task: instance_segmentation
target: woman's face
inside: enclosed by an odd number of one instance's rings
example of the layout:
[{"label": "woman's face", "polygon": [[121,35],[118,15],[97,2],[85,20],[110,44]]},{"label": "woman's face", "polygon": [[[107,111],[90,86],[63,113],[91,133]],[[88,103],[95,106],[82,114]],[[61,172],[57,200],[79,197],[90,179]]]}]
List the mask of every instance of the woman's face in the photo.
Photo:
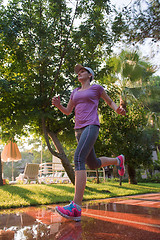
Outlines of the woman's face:
[{"label": "woman's face", "polygon": [[91,74],[85,69],[81,69],[78,73],[78,79],[80,82],[86,80],[90,80]]}]

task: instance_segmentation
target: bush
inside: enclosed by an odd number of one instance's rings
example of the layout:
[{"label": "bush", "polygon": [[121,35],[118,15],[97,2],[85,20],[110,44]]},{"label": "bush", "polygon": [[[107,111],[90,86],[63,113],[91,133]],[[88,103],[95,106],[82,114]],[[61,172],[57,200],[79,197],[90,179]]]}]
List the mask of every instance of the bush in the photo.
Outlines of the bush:
[{"label": "bush", "polygon": [[7,179],[3,179],[3,185],[5,185],[9,184],[9,180]]},{"label": "bush", "polygon": [[154,174],[151,179],[151,181],[158,183],[160,183],[160,172],[155,174]]},{"label": "bush", "polygon": [[152,176],[148,176],[146,179],[138,178],[138,182],[142,182],[147,183],[151,182],[154,183],[160,183],[160,172],[155,174],[151,177]]}]

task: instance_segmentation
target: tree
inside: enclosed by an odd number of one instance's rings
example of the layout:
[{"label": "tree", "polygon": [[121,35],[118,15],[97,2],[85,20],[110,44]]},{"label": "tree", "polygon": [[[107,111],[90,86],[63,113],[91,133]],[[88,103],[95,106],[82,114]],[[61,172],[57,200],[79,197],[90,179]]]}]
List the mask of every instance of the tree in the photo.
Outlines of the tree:
[{"label": "tree", "polygon": [[[103,52],[110,53],[113,42],[111,31],[106,31],[110,23],[105,21],[111,10],[107,0],[74,1],[76,7],[70,8],[65,0],[57,0],[53,1],[47,0],[38,0],[34,1],[28,0],[11,0],[5,8],[2,4],[0,10],[0,68],[1,72],[0,79],[0,84],[1,98],[0,105],[1,109],[0,118],[2,129],[2,137],[3,141],[20,135],[25,134],[25,125],[36,133],[38,138],[44,134],[48,148],[52,154],[60,158],[65,169],[73,184],[74,182],[74,172],[66,155],[58,136],[63,133],[65,137],[71,130],[74,124],[73,115],[65,116],[58,110],[51,106],[51,97],[57,93],[62,96],[62,102],[67,103],[72,90],[77,84],[73,72],[73,68],[76,63],[88,64],[95,69],[98,69],[98,65],[102,62],[102,56]],[[83,19],[79,26],[75,25],[75,21],[82,17]],[[55,148],[54,150],[49,142],[53,142]]]},{"label": "tree", "polygon": [[[99,152],[103,151],[103,154],[107,155],[116,156],[121,153],[125,154],[125,159],[126,159],[125,163],[127,167],[128,171],[129,179],[129,183],[133,184],[137,184],[136,175],[136,171],[142,164],[145,168],[149,167],[152,162],[151,158],[152,152],[152,142],[150,138],[145,130],[147,123],[146,112],[143,106],[142,107],[139,101],[135,101],[130,104],[126,106],[128,111],[126,117],[117,115],[113,110],[106,106],[105,102],[101,102],[100,106],[101,118],[101,125],[99,137],[96,147],[96,151]],[[118,98],[118,92],[121,90],[112,85],[108,86],[109,94],[114,101],[118,103],[119,99]]]},{"label": "tree", "polygon": [[[145,103],[145,105],[151,110],[152,114],[153,112],[157,114],[158,115],[160,115],[160,97],[159,99],[160,93],[160,76],[152,76],[146,84],[146,92],[147,98],[144,99]],[[159,127],[158,125],[157,127]]]},{"label": "tree", "polygon": [[[122,12],[117,12],[114,22],[113,27],[112,27],[115,32],[114,36],[116,37],[114,38],[120,39],[121,35],[127,37],[128,42],[142,42],[146,39],[148,38],[156,42],[160,40],[160,4],[159,0],[143,0],[141,1],[134,1],[134,3],[127,6],[123,8]],[[117,35],[117,30],[119,31]]]},{"label": "tree", "polygon": [[117,80],[123,90],[126,87],[130,88],[135,87],[142,87],[142,88],[148,83],[150,78],[153,74],[155,71],[154,67],[147,61],[142,59],[137,51],[133,50],[134,51],[122,50],[120,54],[112,57],[108,60],[108,64],[112,67],[112,76],[114,73],[114,82]]},{"label": "tree", "polygon": [[[141,105],[144,106],[143,101],[144,97],[146,93],[146,84],[147,84],[154,71],[152,67],[149,63],[142,60],[139,56],[137,52],[122,51],[119,56],[114,56],[109,59],[107,63],[112,70],[109,80],[106,76],[102,79],[102,83],[105,84],[109,81],[113,84],[111,89],[111,96],[115,85],[119,86],[119,89],[116,89],[117,96],[120,96],[120,105],[125,108],[128,113],[127,115],[127,119],[123,119],[118,117],[115,119],[110,116],[105,117],[111,122],[109,127],[104,124],[104,128],[109,135],[109,139],[106,143],[109,148],[114,149],[113,152],[106,152],[105,146],[101,144],[100,150],[103,150],[108,155],[115,155],[116,146],[118,150],[122,149],[121,152],[126,154],[127,158],[127,164],[128,168],[129,180],[132,183],[136,183],[136,168],[138,158],[140,158],[138,163],[141,163],[143,149],[141,152],[139,149],[143,144],[143,140],[149,139],[149,135],[143,130],[142,132],[142,125],[144,129],[147,122],[147,120],[145,111]],[[150,154],[152,146],[152,142],[148,140],[143,148],[147,150],[149,155],[146,157],[150,159]],[[126,134],[119,131],[118,133],[112,133],[117,126],[122,126],[124,127],[120,127]],[[125,146],[127,141],[127,146],[120,147],[118,141],[122,144],[123,140]],[[137,100],[141,103],[140,106],[137,106]],[[134,115],[136,115],[138,119],[134,119]],[[102,114],[102,119],[105,115]],[[135,157],[135,152],[138,154]],[[147,114],[149,114],[148,109],[147,110]],[[138,109],[139,113],[135,110]],[[116,154],[120,154],[117,151]],[[120,120],[124,123],[119,122]]]},{"label": "tree", "polygon": [[146,93],[146,83],[148,83],[150,78],[153,74],[154,73],[154,69],[151,64],[141,59],[139,55],[136,51],[130,51],[122,50],[122,51],[119,56],[114,56],[109,59],[107,63],[111,68],[112,69],[111,78],[111,82],[113,82],[121,88],[120,97],[120,105],[127,110],[127,98],[130,102],[134,97],[134,99],[138,99],[143,98]]}]

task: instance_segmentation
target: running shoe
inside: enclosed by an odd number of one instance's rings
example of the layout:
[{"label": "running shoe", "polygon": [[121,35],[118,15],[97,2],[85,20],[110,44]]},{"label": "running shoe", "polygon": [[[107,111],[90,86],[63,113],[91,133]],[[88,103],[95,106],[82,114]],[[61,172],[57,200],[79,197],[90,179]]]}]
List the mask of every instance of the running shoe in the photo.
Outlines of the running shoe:
[{"label": "running shoe", "polygon": [[70,204],[63,207],[58,206],[55,208],[58,213],[62,216],[68,219],[70,219],[76,221],[80,221],[81,219],[81,209],[77,209],[77,208],[76,204],[72,201]]},{"label": "running shoe", "polygon": [[125,166],[124,165],[125,159],[124,155],[121,154],[121,155],[116,158],[119,160],[119,165],[117,166],[118,172],[120,176],[123,176],[125,172]]}]

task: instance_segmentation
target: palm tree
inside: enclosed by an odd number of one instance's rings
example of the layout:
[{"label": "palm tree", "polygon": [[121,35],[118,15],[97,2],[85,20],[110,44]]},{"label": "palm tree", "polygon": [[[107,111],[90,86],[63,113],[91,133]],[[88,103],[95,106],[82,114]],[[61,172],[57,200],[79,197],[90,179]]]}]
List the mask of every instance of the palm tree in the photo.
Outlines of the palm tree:
[{"label": "palm tree", "polygon": [[115,75],[117,79],[115,83],[116,84],[120,86],[121,90],[121,95],[120,99],[123,105],[126,101],[127,97],[131,98],[130,97],[134,98],[134,99],[143,95],[145,91],[144,87],[148,81],[148,80],[152,75],[155,71],[151,64],[150,64],[145,61],[141,60],[140,56],[139,55],[136,51],[131,52],[123,50],[118,57],[114,57],[110,59],[111,63],[112,65],[113,63],[113,70],[115,71]]},{"label": "palm tree", "polygon": [[[146,85],[151,77],[155,71],[155,70],[149,63],[142,60],[141,59],[139,55],[136,51],[131,52],[123,50],[119,56],[117,58],[116,56],[109,59],[109,65],[113,67],[112,69],[114,72],[112,77],[116,79],[115,84],[119,86],[121,90],[120,95],[120,106],[127,110],[127,104],[131,103],[131,102],[144,97],[146,92]],[[131,183],[135,183],[136,181],[136,172],[132,165],[130,165],[128,160],[127,167],[128,167],[129,181]]]}]

